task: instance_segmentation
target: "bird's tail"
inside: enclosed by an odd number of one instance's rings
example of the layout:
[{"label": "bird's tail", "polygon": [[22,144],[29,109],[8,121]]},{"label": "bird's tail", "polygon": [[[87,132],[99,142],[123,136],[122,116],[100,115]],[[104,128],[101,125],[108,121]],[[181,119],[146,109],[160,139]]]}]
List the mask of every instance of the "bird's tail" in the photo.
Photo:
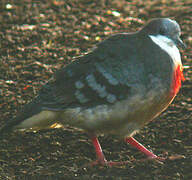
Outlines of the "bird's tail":
[{"label": "bird's tail", "polygon": [[[35,102],[36,101],[33,101],[31,102],[23,107],[20,111],[19,113],[18,111],[18,116],[17,116],[14,118],[5,122],[5,126],[3,126],[0,130],[0,137],[3,137],[3,135],[9,133],[15,129],[22,129],[22,127],[18,127],[28,119],[29,121],[30,122],[29,118],[34,117],[41,112],[41,108],[40,104]],[[27,128],[30,128],[30,124],[29,122],[29,127],[25,127]],[[23,129],[25,128],[24,126]]]},{"label": "bird's tail", "polygon": [[8,133],[13,130],[18,129],[36,130],[59,127],[57,121],[59,112],[43,107],[42,106],[38,97],[28,104],[27,103],[14,119],[11,120],[6,122],[6,125],[0,129],[0,137],[1,137],[6,133]]},{"label": "bird's tail", "polygon": [[18,130],[36,131],[41,129],[58,128],[62,126],[56,122],[55,119],[55,112],[47,111],[42,111],[39,113],[34,115],[27,118],[26,117],[25,119],[23,114],[19,114],[15,119],[9,120],[5,126],[0,129],[0,138],[1,140],[4,136],[5,135],[11,132],[11,131]]}]

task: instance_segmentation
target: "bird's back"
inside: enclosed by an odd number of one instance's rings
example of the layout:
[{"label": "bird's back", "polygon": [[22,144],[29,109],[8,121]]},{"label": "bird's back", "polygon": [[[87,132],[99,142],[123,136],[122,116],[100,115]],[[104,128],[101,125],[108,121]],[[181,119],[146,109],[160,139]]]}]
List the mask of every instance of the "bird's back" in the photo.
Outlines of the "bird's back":
[{"label": "bird's back", "polygon": [[[135,34],[121,33],[113,36],[100,43],[93,51],[79,58],[58,72],[55,77],[46,84],[41,90],[38,96],[32,102],[25,106],[23,110],[19,116],[8,124],[3,130],[4,131],[10,127],[25,128],[46,128],[55,123],[68,124],[83,128],[89,131],[114,131],[115,126],[123,127],[127,124],[132,123],[130,132],[138,126],[145,124],[145,122],[153,118],[153,113],[149,118],[147,109],[151,109],[151,106],[158,105],[158,107],[154,114],[162,111],[169,102],[164,96],[170,88],[172,67],[172,59],[156,45],[152,49],[146,48],[154,43],[147,35],[135,36]],[[139,111],[143,111],[143,116],[147,117],[140,120],[136,118]],[[146,101],[148,101],[148,106],[146,106]],[[163,70],[163,73],[158,73]],[[165,60],[162,58],[166,56]]]}]

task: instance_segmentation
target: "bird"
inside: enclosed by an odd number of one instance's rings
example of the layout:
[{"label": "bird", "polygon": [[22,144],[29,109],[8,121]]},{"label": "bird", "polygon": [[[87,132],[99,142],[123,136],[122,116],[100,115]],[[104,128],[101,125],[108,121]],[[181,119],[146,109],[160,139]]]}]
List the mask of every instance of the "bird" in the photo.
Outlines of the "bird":
[{"label": "bird", "polygon": [[4,127],[0,129],[0,136],[15,130],[30,130],[34,131],[44,129],[53,128],[57,125],[65,126],[66,125],[73,126],[82,129],[87,133],[91,140],[95,149],[96,155],[96,159],[95,164],[106,165],[115,165],[116,162],[107,161],[105,157],[98,139],[99,134],[115,135],[144,153],[148,158],[155,159],[160,159],[160,157],[151,152],[136,140],[133,136],[142,128],[166,109],[173,100],[178,92],[184,79],[183,70],[180,53],[178,47],[186,48],[186,46],[180,38],[181,32],[180,26],[176,21],[169,18],[153,18],[146,25],[136,32],[127,32],[114,34],[99,43],[90,51],[78,57],[68,65],[56,72],[54,76],[43,86],[36,97],[30,102],[23,107],[16,117],[6,123]]}]

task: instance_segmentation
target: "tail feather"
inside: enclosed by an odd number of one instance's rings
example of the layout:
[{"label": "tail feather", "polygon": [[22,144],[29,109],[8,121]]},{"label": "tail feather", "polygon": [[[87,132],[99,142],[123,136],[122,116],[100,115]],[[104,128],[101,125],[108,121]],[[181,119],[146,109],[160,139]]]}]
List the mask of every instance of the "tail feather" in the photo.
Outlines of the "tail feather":
[{"label": "tail feather", "polygon": [[6,125],[0,129],[0,137],[4,135],[6,133],[8,133],[14,130],[16,126],[17,126],[24,121],[24,120],[29,118],[41,112],[41,108],[40,104],[38,104],[34,101],[32,101],[32,102],[24,106],[22,110],[18,113],[19,115],[12,119],[6,122]]}]

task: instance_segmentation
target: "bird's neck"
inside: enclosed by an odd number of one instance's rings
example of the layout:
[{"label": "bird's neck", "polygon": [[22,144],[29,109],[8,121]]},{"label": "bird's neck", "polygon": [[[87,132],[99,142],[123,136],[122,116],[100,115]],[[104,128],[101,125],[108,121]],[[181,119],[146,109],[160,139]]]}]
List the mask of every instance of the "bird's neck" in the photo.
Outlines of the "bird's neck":
[{"label": "bird's neck", "polygon": [[179,64],[181,65],[182,64],[181,61],[181,57],[179,51],[179,50],[171,39],[165,36],[161,35],[149,35],[149,36],[155,44],[156,44],[164,51],[172,58],[173,62],[176,66]]},{"label": "bird's neck", "polygon": [[159,35],[155,36],[151,35],[148,37],[150,37],[155,44],[156,44],[163,50],[172,58],[173,62],[173,72],[171,84],[171,88],[170,95],[173,99],[178,92],[181,86],[181,82],[184,81],[183,71],[180,54],[178,48],[174,45],[173,41],[165,36]]}]

